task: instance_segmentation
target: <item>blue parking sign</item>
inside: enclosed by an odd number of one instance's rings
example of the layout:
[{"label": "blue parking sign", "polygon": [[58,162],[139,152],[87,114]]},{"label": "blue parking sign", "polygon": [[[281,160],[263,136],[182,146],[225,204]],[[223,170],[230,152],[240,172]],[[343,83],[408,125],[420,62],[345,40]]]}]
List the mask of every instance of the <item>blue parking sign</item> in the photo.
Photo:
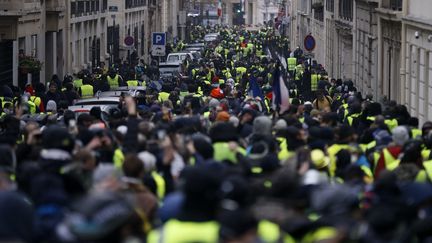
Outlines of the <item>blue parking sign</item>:
[{"label": "blue parking sign", "polygon": [[166,33],[156,32],[155,31],[152,35],[152,40],[153,40],[152,42],[153,46],[165,46],[166,44]]}]

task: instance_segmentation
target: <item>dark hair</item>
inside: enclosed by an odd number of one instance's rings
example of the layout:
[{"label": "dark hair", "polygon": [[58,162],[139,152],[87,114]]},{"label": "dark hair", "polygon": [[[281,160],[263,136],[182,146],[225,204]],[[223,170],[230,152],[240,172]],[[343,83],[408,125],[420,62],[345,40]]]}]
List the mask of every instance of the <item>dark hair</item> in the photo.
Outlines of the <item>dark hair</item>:
[{"label": "dark hair", "polygon": [[141,174],[144,170],[144,166],[142,162],[137,156],[136,154],[127,154],[125,157],[124,164],[123,162],[122,168],[125,176],[135,178],[140,178]]}]

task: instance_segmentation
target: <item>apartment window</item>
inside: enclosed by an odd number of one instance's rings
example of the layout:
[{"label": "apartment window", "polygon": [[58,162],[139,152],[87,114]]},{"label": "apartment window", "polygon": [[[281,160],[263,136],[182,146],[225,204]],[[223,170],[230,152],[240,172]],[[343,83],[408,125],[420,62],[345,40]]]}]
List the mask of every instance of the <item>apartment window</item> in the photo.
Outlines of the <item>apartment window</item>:
[{"label": "apartment window", "polygon": [[77,16],[82,16],[85,11],[85,2],[81,1],[79,1],[77,2],[78,6],[77,11]]},{"label": "apartment window", "polygon": [[108,8],[108,0],[103,0],[102,11],[105,12]]},{"label": "apartment window", "polygon": [[353,1],[351,0],[341,0],[339,3],[339,15],[341,19],[347,20],[351,21],[353,17]]},{"label": "apartment window", "polygon": [[315,8],[314,11],[314,17],[315,19],[320,21],[323,22],[324,20],[324,11],[323,7],[318,7],[320,8]]},{"label": "apartment window", "polygon": [[390,8],[393,10],[398,11],[402,11],[403,1],[401,0],[390,0]]},{"label": "apartment window", "polygon": [[131,8],[139,7],[144,6],[146,6],[146,0],[125,0],[125,3],[126,9]]},{"label": "apartment window", "polygon": [[334,0],[326,0],[326,10],[330,12],[334,12]]},{"label": "apartment window", "polygon": [[77,7],[76,2],[71,2],[71,15],[76,15],[77,13]]}]

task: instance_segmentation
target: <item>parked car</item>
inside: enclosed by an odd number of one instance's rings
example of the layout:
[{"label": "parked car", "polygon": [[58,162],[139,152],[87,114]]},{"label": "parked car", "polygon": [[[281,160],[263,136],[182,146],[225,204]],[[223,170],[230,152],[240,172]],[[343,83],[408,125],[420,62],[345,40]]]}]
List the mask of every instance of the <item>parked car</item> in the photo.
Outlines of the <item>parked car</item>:
[{"label": "parked car", "polygon": [[211,42],[215,41],[219,39],[219,33],[212,33],[205,35],[204,40],[206,42]]}]

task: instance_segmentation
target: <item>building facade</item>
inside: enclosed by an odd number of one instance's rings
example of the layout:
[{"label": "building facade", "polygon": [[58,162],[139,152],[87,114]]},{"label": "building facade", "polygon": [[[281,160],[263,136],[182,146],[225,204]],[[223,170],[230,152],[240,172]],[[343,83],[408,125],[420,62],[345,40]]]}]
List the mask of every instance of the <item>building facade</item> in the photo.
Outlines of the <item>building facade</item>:
[{"label": "building facade", "polygon": [[274,22],[274,19],[278,17],[279,12],[279,8],[282,1],[278,0],[247,0],[245,3],[245,17],[247,25],[262,25],[271,21]]},{"label": "building facade", "polygon": [[432,120],[432,17],[430,14],[431,6],[431,2],[427,0],[409,0],[403,2],[402,29],[401,68],[400,72],[401,88],[401,102],[407,105],[411,114],[419,117],[420,121]]},{"label": "building facade", "polygon": [[306,35],[312,34],[317,41],[317,46],[312,54],[317,61],[324,64],[331,77],[354,81],[361,92],[365,94],[372,94],[377,101],[385,97],[407,106],[411,114],[418,117],[421,122],[432,119],[432,18],[429,13],[432,6],[432,2],[425,0],[319,0],[293,0],[291,4],[292,25],[291,32],[292,39],[291,46],[303,46],[303,40]]},{"label": "building facade", "polygon": [[[146,61],[150,61],[151,37],[152,32],[168,32],[171,37],[181,38],[185,36],[185,18],[179,18],[186,1],[182,0],[83,0],[0,0],[0,83],[22,86],[32,80],[49,81],[55,73],[61,78],[67,74],[75,74],[83,69],[89,69],[99,66],[103,61],[107,66],[114,61],[123,60],[128,60],[132,57],[142,58]],[[31,56],[43,63],[41,71],[30,74],[20,73],[19,60],[20,55]],[[126,45],[124,39],[129,36],[134,38],[134,45]]]}]

